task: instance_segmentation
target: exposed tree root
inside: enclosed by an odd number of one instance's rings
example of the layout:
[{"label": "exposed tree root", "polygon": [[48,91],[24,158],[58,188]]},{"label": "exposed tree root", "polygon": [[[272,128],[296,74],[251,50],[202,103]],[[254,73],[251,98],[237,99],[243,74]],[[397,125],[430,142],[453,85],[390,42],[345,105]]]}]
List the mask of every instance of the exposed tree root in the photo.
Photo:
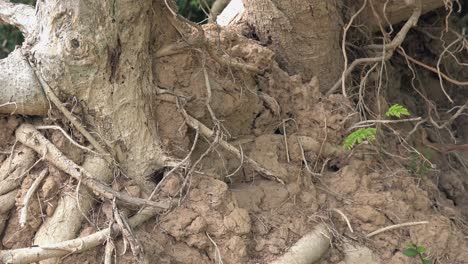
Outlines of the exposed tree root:
[{"label": "exposed tree root", "polygon": [[[85,187],[80,187],[79,183],[75,193],[67,193],[60,199],[59,203],[52,216],[47,218],[35,235],[34,244],[39,245],[55,243],[75,238],[82,225],[83,220],[88,218],[88,213],[96,202],[91,190]],[[112,180],[112,172],[105,161],[99,157],[87,156],[86,160],[84,161],[83,168],[87,171],[96,176],[102,182],[107,183]],[[40,263],[42,264],[53,263],[57,263],[57,259],[53,258]]]},{"label": "exposed tree root", "polygon": [[[319,224],[315,229],[301,238],[282,256],[278,259],[270,263],[273,264],[288,264],[292,263],[299,264],[310,264],[315,263],[321,259],[321,258],[327,251],[332,242],[332,235],[327,226],[323,224]],[[377,264],[381,262],[370,249],[364,246],[358,245],[354,245],[348,241],[344,243],[345,263],[348,264]]]},{"label": "exposed tree root", "polygon": [[48,171],[47,169],[43,169],[36,179],[35,179],[33,183],[28,190],[25,196],[21,205],[22,206],[20,216],[19,223],[21,227],[24,227],[26,223],[28,208],[30,202],[32,198],[32,197],[38,188],[40,184],[45,177],[47,175]]},{"label": "exposed tree root", "polygon": [[343,95],[346,96],[346,91],[344,83],[345,78],[351,74],[351,73],[358,65],[366,63],[377,63],[386,61],[390,59],[393,55],[395,51],[403,42],[406,36],[410,29],[416,25],[422,12],[422,5],[421,0],[415,0],[415,3],[413,3],[413,12],[411,16],[391,42],[389,44],[372,46],[368,47],[377,50],[383,50],[383,54],[380,56],[364,58],[357,59],[353,61],[350,65],[346,65],[341,78],[336,82],[334,86],[329,89],[326,94],[327,96],[333,93],[341,86]]},{"label": "exposed tree root", "polygon": [[47,97],[64,115],[73,125],[93,146],[97,151],[105,156],[106,160],[111,161],[108,153],[90,133],[84,128],[76,117],[69,111],[65,107],[60,100],[55,94],[47,83],[43,79],[38,72],[35,71],[35,74],[41,85]]},{"label": "exposed tree root", "polygon": [[297,241],[285,254],[275,261],[271,262],[271,264],[288,264],[292,263],[299,264],[309,264],[314,263],[320,259],[327,251],[331,243],[331,234],[327,227],[323,224],[319,224],[316,228],[306,235]]},{"label": "exposed tree root", "polygon": [[0,195],[0,234],[4,232],[3,231],[5,227],[6,221],[8,220],[8,216],[9,212],[14,206],[16,201],[15,200],[18,190],[15,190],[3,195]]},{"label": "exposed tree root", "polygon": [[368,248],[364,246],[358,245],[354,245],[349,242],[348,242],[344,244],[345,263],[348,264],[378,264],[381,262],[380,261],[376,255]]},{"label": "exposed tree root", "polygon": [[33,71],[24,57],[20,49],[16,49],[5,59],[0,60],[0,113],[13,114],[34,115],[38,115],[42,116],[47,114],[48,104],[47,99],[38,82],[34,75]]},{"label": "exposed tree root", "polygon": [[2,164],[0,168],[0,195],[4,194],[19,187],[21,183],[22,179],[31,168],[34,163],[34,160],[36,156],[34,151],[29,148],[23,146],[19,146],[17,150],[12,152],[12,154]]},{"label": "exposed tree root", "polygon": [[[273,172],[265,168],[254,160],[248,157],[244,157],[243,159],[245,163],[249,164],[251,166],[264,177],[271,180],[275,180],[279,182],[284,184],[286,179],[286,175],[277,175]],[[206,137],[209,138],[216,134],[210,129],[196,119],[189,115],[184,111],[183,113],[186,119],[187,124],[191,127],[195,129],[199,129],[200,133]],[[219,139],[218,144],[226,150],[235,155],[241,160],[242,158],[241,156],[242,152],[233,146],[223,139]]]},{"label": "exposed tree root", "polygon": [[[120,229],[115,224],[110,227],[95,233],[87,236],[61,242],[41,245],[35,247],[6,250],[0,251],[0,260],[4,263],[27,263],[36,262],[50,258],[62,257],[71,253],[77,253],[86,251],[103,244],[111,234],[116,235],[120,234]],[[151,218],[159,212],[159,210],[154,208],[144,208],[141,212],[130,218],[128,222],[131,228],[135,228]]]},{"label": "exposed tree root", "polygon": [[398,224],[385,227],[377,230],[368,234],[367,237],[369,238],[376,235],[386,231],[395,229],[408,226],[412,226],[419,225],[427,224],[430,222],[426,221],[422,221],[420,222],[413,222]]},{"label": "exposed tree root", "polygon": [[120,192],[115,191],[98,180],[87,171],[69,159],[48,140],[31,125],[27,124],[22,124],[16,131],[17,140],[39,153],[45,153],[44,156],[45,160],[49,161],[57,167],[85,185],[101,196],[110,200],[117,199],[131,205],[144,206],[151,206],[162,209],[168,209],[170,205],[160,202],[156,202],[130,196]]},{"label": "exposed tree root", "polygon": [[8,218],[8,214],[15,204],[15,198],[18,191],[17,189],[21,184],[23,178],[29,171],[34,163],[35,155],[34,151],[21,145],[17,150],[13,150],[11,155],[3,162],[0,168],[0,233],[2,233]]}]

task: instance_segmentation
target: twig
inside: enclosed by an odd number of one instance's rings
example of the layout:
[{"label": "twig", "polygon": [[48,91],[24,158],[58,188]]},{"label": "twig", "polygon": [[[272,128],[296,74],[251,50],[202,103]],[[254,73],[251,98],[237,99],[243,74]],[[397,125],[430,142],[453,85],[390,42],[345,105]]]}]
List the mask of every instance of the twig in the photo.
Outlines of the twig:
[{"label": "twig", "polygon": [[430,71],[439,75],[444,79],[456,85],[463,86],[468,86],[468,82],[462,82],[451,78],[444,73],[439,71],[433,67],[423,63],[416,59],[412,57],[407,54],[405,54],[399,50],[397,50],[397,53],[405,57],[410,61]]},{"label": "twig", "polygon": [[348,218],[347,217],[341,210],[334,208],[330,210],[334,211],[340,215],[345,221],[351,233],[354,233],[353,229]]},{"label": "twig", "polygon": [[408,140],[412,134],[416,132],[419,126],[425,123],[426,121],[427,123],[427,119],[426,118],[416,123],[416,124],[410,132],[409,131],[406,137],[406,140]]},{"label": "twig", "polygon": [[286,127],[285,122],[286,124],[287,119],[284,119],[282,123],[283,129],[283,135],[285,144],[285,148],[287,160],[288,163],[290,163],[290,157],[288,144],[287,135]]},{"label": "twig", "polygon": [[[143,248],[140,243],[135,237],[128,222],[125,218],[120,212],[117,208],[114,198],[113,203],[113,209],[114,219],[116,222],[124,239],[125,243],[128,241],[129,244],[133,254],[135,258],[139,261],[143,260],[144,258],[144,253]],[[126,244],[124,247],[124,251],[122,255],[124,254],[126,249]]]},{"label": "twig", "polygon": [[320,146],[320,148],[317,154],[317,156],[316,161],[314,166],[314,170],[316,170],[320,157],[321,157],[324,146],[327,140],[328,135],[327,128],[327,118],[325,118],[324,121],[324,129],[325,135],[323,140]]},{"label": "twig", "polygon": [[188,162],[197,144],[199,136],[199,132],[197,128],[195,136],[194,141],[191,148],[189,152],[184,159],[174,166],[169,172],[165,173],[165,174],[161,180],[156,186],[150,195],[148,199],[149,200],[153,199],[152,198],[161,187],[162,185],[169,176],[179,168],[183,165]]},{"label": "twig", "polygon": [[455,119],[459,117],[468,106],[468,100],[464,105],[460,107],[454,115],[448,120],[441,125],[437,124],[433,119],[430,115],[430,122],[439,129],[442,129],[446,127],[452,123]]},{"label": "twig", "polygon": [[367,238],[369,238],[376,235],[386,231],[395,229],[408,226],[412,226],[419,225],[427,224],[430,222],[426,221],[422,221],[420,222],[413,222],[398,224],[385,227],[377,230],[366,235]]},{"label": "twig", "polygon": [[297,137],[297,139],[299,146],[301,150],[302,159],[305,165],[306,169],[311,175],[316,176],[321,176],[321,174],[320,173],[316,173],[312,171],[305,157],[305,152],[300,137]]},{"label": "twig", "polygon": [[28,206],[32,196],[35,192],[39,186],[39,185],[47,174],[48,173],[48,169],[46,168],[41,171],[39,175],[34,181],[30,188],[28,190],[23,200],[19,219],[19,223],[21,227],[24,227],[27,219],[27,216]]},{"label": "twig", "polygon": [[140,206],[153,206],[159,208],[168,209],[170,205],[159,202],[149,201],[139,198],[130,196],[124,193],[114,191],[114,190],[93,177],[90,173],[65,156],[62,152],[31,125],[24,123],[16,130],[16,136],[19,141],[39,153],[45,149],[48,149],[44,157],[46,160],[52,163],[58,168],[65,172],[77,180],[80,181],[95,192],[104,197],[110,200],[116,198],[124,202]]},{"label": "twig", "polygon": [[423,119],[421,117],[417,117],[417,118],[404,119],[394,120],[367,120],[358,122],[348,129],[348,131],[361,127],[365,127],[373,125],[376,123],[381,123],[385,124],[398,123],[406,122],[419,121]]},{"label": "twig", "polygon": [[343,31],[342,42],[342,51],[344,59],[344,69],[342,73],[341,80],[342,89],[342,93],[344,97],[347,97],[346,90],[345,82],[346,80],[346,74],[348,65],[348,59],[346,51],[346,37],[347,33],[353,22],[356,17],[363,11],[367,4],[367,0],[364,0],[363,3],[360,8],[351,18],[348,24],[346,24]]},{"label": "twig", "polygon": [[43,125],[45,126],[36,126],[36,129],[40,130],[51,129],[59,130],[72,144],[88,152],[99,155],[100,154],[86,147],[81,145],[75,141],[59,126],[49,126]]},{"label": "twig", "polygon": [[[415,26],[420,16],[422,11],[422,7],[421,0],[415,0],[413,12],[411,16],[404,25],[398,33],[390,43],[384,46],[384,55],[376,57],[362,58],[354,60],[352,64],[344,71],[341,77],[334,85],[325,95],[328,96],[335,92],[342,85],[343,79],[347,77],[354,69],[357,66],[364,63],[377,62],[386,61],[391,58],[396,48],[401,45],[410,29]],[[373,45],[368,48],[382,49],[382,45]]]},{"label": "twig", "polygon": [[218,259],[218,264],[223,264],[221,253],[219,249],[219,248],[215,242],[206,231],[205,233],[212,244],[214,245],[215,249],[215,258],[217,255]]},{"label": "twig", "polygon": [[212,120],[215,124],[216,126],[220,126],[218,124],[219,122],[214,112],[211,107],[212,91],[212,90],[209,78],[208,73],[206,69],[205,65],[202,66],[205,80],[205,85],[207,92],[207,94],[205,104],[211,116]]},{"label": "twig", "polygon": [[45,93],[48,98],[64,115],[73,125],[91,144],[98,152],[106,156],[106,160],[111,161],[108,153],[96,140],[79,122],[75,116],[63,106],[60,100],[54,93],[48,84],[44,80],[34,67],[31,66]]},{"label": "twig", "polygon": [[15,109],[14,111],[10,113],[10,115],[14,115],[18,108],[18,106],[16,102],[5,102],[7,103],[0,104],[0,108],[3,107],[5,107],[11,105],[15,105]]},{"label": "twig", "polygon": [[243,166],[244,162],[244,155],[243,150],[241,145],[239,143],[239,148],[241,153],[240,154],[241,158],[240,163],[236,170],[233,172],[225,176],[227,178],[229,178],[233,176],[239,171],[240,171]]},{"label": "twig", "polygon": [[[254,168],[258,172],[263,176],[271,180],[272,179],[284,184],[284,180],[282,178],[285,176],[277,175],[270,171],[246,155],[244,158],[245,162]],[[182,111],[187,123],[191,127],[200,129],[200,133],[206,137],[209,138],[216,133],[210,129],[193,117],[184,111]],[[219,145],[231,153],[236,155],[240,160],[242,156],[240,151],[236,148],[223,139],[219,139]]]}]

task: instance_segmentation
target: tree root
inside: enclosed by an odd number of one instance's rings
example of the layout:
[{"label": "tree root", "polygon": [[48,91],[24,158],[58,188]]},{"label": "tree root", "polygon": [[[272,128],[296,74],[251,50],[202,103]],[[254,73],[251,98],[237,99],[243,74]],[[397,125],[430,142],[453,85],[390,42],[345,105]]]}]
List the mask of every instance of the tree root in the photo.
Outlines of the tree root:
[{"label": "tree root", "polygon": [[[49,244],[63,241],[75,238],[82,225],[83,220],[85,219],[89,220],[87,216],[89,211],[96,202],[92,194],[92,190],[88,190],[87,188],[80,188],[80,184],[78,184],[75,196],[73,193],[65,194],[64,196],[60,201],[53,215],[45,220],[35,235],[34,244],[37,245]],[[96,175],[100,181],[107,183],[112,180],[112,172],[105,161],[99,157],[87,156],[86,160],[84,161],[83,168],[91,173],[92,175]],[[58,259],[52,258],[41,262],[41,264],[57,263]]]},{"label": "tree root", "polygon": [[285,254],[275,261],[271,262],[271,264],[288,264],[292,263],[299,264],[309,264],[314,263],[320,259],[327,251],[331,243],[331,233],[328,229],[324,224],[319,224],[316,228],[309,233],[304,236],[295,243]]},{"label": "tree root", "polygon": [[426,221],[422,221],[418,222],[413,222],[398,224],[385,227],[377,230],[368,234],[366,237],[370,238],[371,237],[386,231],[395,229],[403,227],[418,225],[428,224],[430,222]]},{"label": "tree root", "polygon": [[[110,227],[95,233],[87,236],[65,241],[56,243],[40,245],[35,247],[6,250],[0,251],[0,260],[4,263],[27,263],[36,262],[50,258],[62,257],[71,253],[77,253],[86,251],[103,244],[111,234],[116,235],[120,234],[120,229],[115,224]],[[141,212],[130,218],[128,222],[131,228],[135,228],[151,218],[160,211],[157,209],[148,207],[142,210]]]},{"label": "tree root", "polygon": [[382,47],[381,45],[370,46],[368,47],[377,50],[384,50],[383,54],[380,56],[364,58],[360,58],[353,61],[349,66],[345,64],[345,68],[340,79],[327,91],[326,96],[328,96],[335,92],[341,85],[343,96],[347,97],[346,93],[345,80],[352,72],[358,65],[366,63],[377,63],[386,61],[390,59],[393,55],[396,49],[401,45],[410,29],[416,25],[422,13],[422,5],[421,0],[415,0],[415,2],[412,6],[413,10],[411,17],[406,21],[404,25],[396,35],[390,43]]},{"label": "tree root", "polygon": [[20,49],[16,49],[5,59],[0,60],[0,113],[11,114],[36,115],[41,116],[47,115],[48,104],[47,99],[38,81],[35,77],[33,71],[24,57]]},{"label": "tree root", "polygon": [[32,197],[38,188],[40,184],[45,177],[48,173],[48,169],[46,168],[41,171],[41,172],[30,187],[27,192],[25,196],[21,205],[22,206],[20,216],[19,223],[22,228],[25,226],[27,217],[28,209],[29,204],[32,198]]},{"label": "tree root", "polygon": [[0,168],[0,195],[7,193],[19,187],[22,181],[22,179],[31,168],[34,163],[34,160],[36,156],[34,151],[32,149],[22,146],[21,146],[15,151],[5,160]]},{"label": "tree root", "polygon": [[[275,180],[283,184],[284,184],[286,179],[286,175],[277,175],[273,172],[265,168],[254,160],[249,157],[245,156],[243,158],[244,162],[251,166],[264,177],[271,180]],[[200,133],[206,137],[209,138],[216,134],[210,129],[193,117],[189,115],[184,111],[182,111],[188,125],[195,129],[199,129]],[[219,139],[218,142],[219,145],[229,152],[235,155],[242,160],[242,154],[240,150],[233,146],[223,139]]]},{"label": "tree root", "polygon": [[3,232],[10,210],[14,207],[16,195],[23,178],[31,168],[32,165],[36,156],[34,151],[21,145],[16,151],[12,151],[12,153],[2,164],[0,168],[0,234]]},{"label": "tree root", "polygon": [[[320,223],[316,228],[297,241],[283,256],[272,262],[269,264],[288,264],[292,263],[297,264],[310,264],[315,263],[321,259],[323,255],[327,252],[332,240],[332,234],[326,225]],[[376,255],[367,247],[359,245],[353,245],[350,241],[346,241],[344,245],[345,261],[346,264],[377,264],[381,262]]]},{"label": "tree root", "polygon": [[19,141],[39,153],[44,153],[44,158],[58,168],[68,174],[88,187],[101,196],[110,200],[117,199],[131,205],[144,206],[151,206],[162,209],[168,209],[170,205],[162,202],[156,202],[130,196],[123,193],[114,191],[112,188],[107,186],[93,176],[87,171],[69,159],[38,131],[32,125],[26,124],[22,124],[16,131],[16,136]]},{"label": "tree root", "polygon": [[364,246],[358,245],[354,245],[349,242],[346,242],[344,246],[345,262],[347,264],[377,264],[381,263],[377,256],[368,248]]},{"label": "tree root", "polygon": [[8,214],[10,210],[14,207],[16,201],[15,200],[18,190],[15,190],[3,195],[0,195],[0,234],[2,234],[5,227],[6,222],[8,219]]}]

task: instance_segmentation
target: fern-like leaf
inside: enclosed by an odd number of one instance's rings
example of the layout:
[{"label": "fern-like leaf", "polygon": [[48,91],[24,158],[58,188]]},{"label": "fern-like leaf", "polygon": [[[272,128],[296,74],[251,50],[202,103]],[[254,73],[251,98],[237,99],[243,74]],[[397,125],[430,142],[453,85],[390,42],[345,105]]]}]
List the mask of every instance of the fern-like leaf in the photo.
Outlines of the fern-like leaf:
[{"label": "fern-like leaf", "polygon": [[353,148],[355,144],[359,144],[367,140],[367,141],[371,141],[375,140],[376,130],[376,128],[360,128],[352,133],[346,137],[343,144],[345,148],[349,150]]},{"label": "fern-like leaf", "polygon": [[385,115],[388,117],[395,117],[400,118],[405,115],[408,116],[410,116],[408,109],[403,106],[398,104],[394,104],[388,109]]}]

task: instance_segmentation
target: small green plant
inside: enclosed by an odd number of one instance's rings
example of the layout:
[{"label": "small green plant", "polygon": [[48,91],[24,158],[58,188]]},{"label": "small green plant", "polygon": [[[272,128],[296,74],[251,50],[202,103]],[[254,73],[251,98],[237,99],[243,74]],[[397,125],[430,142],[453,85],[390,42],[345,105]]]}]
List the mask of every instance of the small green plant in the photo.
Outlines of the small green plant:
[{"label": "small green plant", "polygon": [[[361,143],[366,140],[371,141],[375,140],[376,128],[361,128],[348,135],[345,139],[343,144],[345,148],[349,150],[353,148],[356,143]],[[400,118],[405,115],[410,116],[409,110],[403,106],[398,104],[394,104],[389,108],[385,114],[388,117],[395,117]]]},{"label": "small green plant", "polygon": [[394,104],[389,108],[385,114],[388,117],[394,117],[401,118],[401,116],[410,116],[408,109],[403,106],[398,104]]},{"label": "small green plant", "polygon": [[425,247],[421,246],[419,246],[413,243],[409,243],[402,253],[406,256],[411,257],[418,257],[421,261],[422,264],[432,264],[432,262],[424,257]]},{"label": "small green plant", "polygon": [[353,148],[354,147],[356,143],[361,143],[364,141],[371,141],[375,140],[376,130],[376,128],[360,128],[352,133],[346,137],[343,144],[345,148],[349,150]]}]

